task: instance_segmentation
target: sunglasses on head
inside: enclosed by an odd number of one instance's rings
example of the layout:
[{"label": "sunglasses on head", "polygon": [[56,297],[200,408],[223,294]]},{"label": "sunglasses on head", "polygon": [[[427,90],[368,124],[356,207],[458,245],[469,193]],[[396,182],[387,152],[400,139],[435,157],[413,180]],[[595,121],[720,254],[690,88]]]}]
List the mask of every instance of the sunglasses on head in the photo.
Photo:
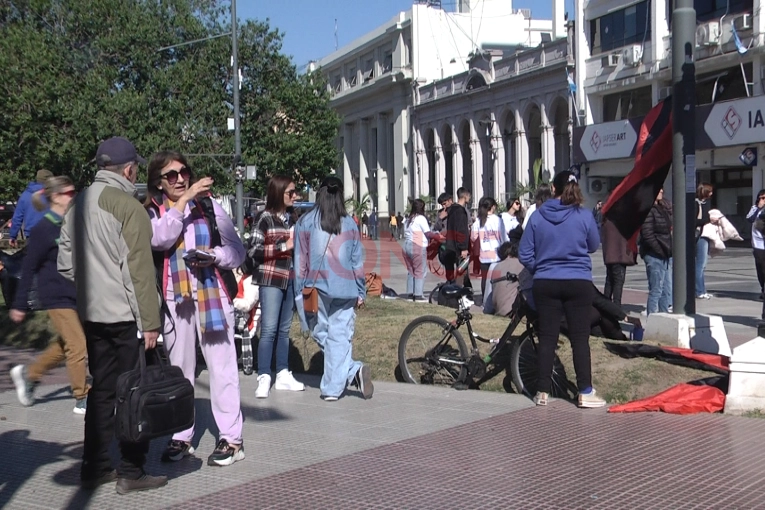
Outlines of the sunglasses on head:
[{"label": "sunglasses on head", "polygon": [[161,175],[161,178],[165,179],[169,185],[174,185],[177,183],[179,174],[183,179],[184,181],[188,182],[191,176],[191,169],[185,166],[178,170],[172,170],[168,172]]}]

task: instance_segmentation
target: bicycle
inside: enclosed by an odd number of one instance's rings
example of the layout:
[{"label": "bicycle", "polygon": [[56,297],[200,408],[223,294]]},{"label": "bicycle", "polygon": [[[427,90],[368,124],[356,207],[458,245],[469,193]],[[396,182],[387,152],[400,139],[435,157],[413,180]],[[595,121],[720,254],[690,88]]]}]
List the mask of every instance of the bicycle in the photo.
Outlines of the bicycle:
[{"label": "bicycle", "polygon": [[[520,291],[513,305],[509,324],[500,338],[496,339],[485,338],[475,332],[471,324],[472,314],[470,310],[472,290],[452,285],[446,285],[440,288],[446,300],[458,299],[457,319],[450,322],[439,316],[422,316],[412,321],[405,329],[400,339],[398,349],[399,366],[405,382],[420,384],[448,385],[457,389],[467,389],[472,381],[482,379],[487,375],[488,367],[506,347],[510,345],[509,369],[516,392],[531,397],[535,394],[538,370],[538,344],[535,328],[536,314],[528,304]],[[562,363],[556,356],[552,376],[552,396],[567,398],[577,390],[568,380]],[[518,276],[508,272],[505,276],[490,280],[493,285],[506,281],[518,283]],[[488,354],[481,356],[477,342],[494,345]],[[471,345],[469,349],[459,330],[462,326],[466,326]],[[525,319],[526,326],[519,335],[513,334]]]}]

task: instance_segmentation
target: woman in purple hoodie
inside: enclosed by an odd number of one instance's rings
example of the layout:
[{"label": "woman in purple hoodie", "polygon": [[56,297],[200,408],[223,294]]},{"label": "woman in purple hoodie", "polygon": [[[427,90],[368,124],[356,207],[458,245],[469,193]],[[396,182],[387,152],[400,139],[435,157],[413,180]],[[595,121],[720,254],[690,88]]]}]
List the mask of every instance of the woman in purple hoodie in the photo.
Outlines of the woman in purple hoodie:
[{"label": "woman in purple hoodie", "polygon": [[591,212],[581,207],[584,200],[581,190],[573,173],[564,170],[554,177],[552,189],[554,198],[545,202],[530,219],[522,237],[519,252],[519,260],[533,275],[533,297],[539,316],[538,324],[539,342],[539,370],[536,394],[533,401],[538,405],[546,405],[552,382],[552,371],[562,318],[565,314],[572,349],[578,389],[578,406],[587,408],[602,407],[605,403],[592,388],[589,340],[590,330],[589,315],[593,301],[592,266],[589,254],[595,252],[600,243],[598,227]]},{"label": "woman in purple hoodie", "polygon": [[[228,215],[208,194],[213,180],[207,176],[196,180],[185,157],[176,151],[163,151],[154,155],[149,165],[146,203],[153,229],[152,244],[158,276],[167,307],[167,315],[163,329],[164,343],[171,363],[181,368],[187,379],[194,385],[195,375],[197,338],[209,372],[212,414],[219,432],[219,441],[207,461],[210,466],[226,466],[243,459],[242,419],[236,349],[234,342],[234,315],[232,301],[237,291],[227,280],[231,270],[240,266],[245,256],[245,250]],[[177,461],[195,452],[191,442],[194,436],[194,426],[174,434],[162,456],[163,462]]]}]

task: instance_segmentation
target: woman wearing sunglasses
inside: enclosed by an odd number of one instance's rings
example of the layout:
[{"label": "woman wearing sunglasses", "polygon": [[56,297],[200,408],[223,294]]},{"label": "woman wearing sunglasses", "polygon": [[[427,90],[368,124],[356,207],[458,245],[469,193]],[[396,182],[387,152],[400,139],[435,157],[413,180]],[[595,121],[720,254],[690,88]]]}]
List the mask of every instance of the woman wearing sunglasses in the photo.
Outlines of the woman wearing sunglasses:
[{"label": "woman wearing sunglasses", "polygon": [[[163,330],[164,345],[172,364],[181,368],[187,379],[194,385],[195,375],[197,338],[209,372],[212,411],[219,433],[219,441],[207,461],[210,466],[226,466],[243,459],[242,419],[236,350],[234,340],[234,315],[231,295],[225,276],[244,261],[245,251],[231,220],[219,204],[210,197],[211,178],[206,177],[196,180],[186,158],[179,152],[163,151],[154,155],[148,167],[147,200],[146,204],[153,228],[152,247],[154,251],[158,277],[167,307]],[[164,462],[177,461],[195,452],[191,442],[195,432],[193,427],[173,435],[162,457]]]},{"label": "woman wearing sunglasses", "polygon": [[501,213],[501,218],[504,224],[506,233],[509,233],[516,228],[522,225],[524,218],[524,210],[519,199],[517,198],[513,198],[506,203],[506,212]]},{"label": "woman wearing sunglasses", "polygon": [[258,385],[255,398],[265,398],[269,396],[272,377],[271,364],[275,343],[276,359],[276,380],[274,386],[275,390],[301,391],[305,389],[304,384],[295,380],[288,368],[289,332],[293,317],[294,297],[293,251],[294,243],[291,215],[286,211],[293,206],[297,194],[295,183],[286,176],[273,176],[268,184],[265,209],[255,218],[247,256],[251,258],[254,269],[253,282],[259,286],[261,313],[261,332],[257,355],[258,365]]},{"label": "woman wearing sunglasses", "polygon": [[59,274],[57,269],[58,243],[63,217],[75,195],[74,185],[67,176],[49,177],[45,182],[42,190],[33,195],[32,204],[38,211],[47,211],[39,222],[31,229],[22,268],[22,274],[10,313],[11,320],[16,323],[22,323],[28,311],[28,296],[34,277],[38,278],[38,297],[43,309],[47,310],[50,319],[58,335],[55,341],[29,366],[17,365],[9,372],[16,387],[18,398],[22,405],[29,406],[34,403],[34,388],[44,374],[65,360],[70,383],[76,402],[73,413],[84,415],[86,411],[86,399],[89,389],[86,379],[86,342],[85,335],[76,310],[76,290],[74,284]]}]

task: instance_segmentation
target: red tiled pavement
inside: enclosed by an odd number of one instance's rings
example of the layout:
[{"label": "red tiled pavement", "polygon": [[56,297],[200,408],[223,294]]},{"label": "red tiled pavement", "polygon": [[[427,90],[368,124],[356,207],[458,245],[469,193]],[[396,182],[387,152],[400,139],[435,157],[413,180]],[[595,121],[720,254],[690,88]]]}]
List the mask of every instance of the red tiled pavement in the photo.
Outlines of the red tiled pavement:
[{"label": "red tiled pavement", "polygon": [[580,508],[743,509],[765,508],[765,493],[761,490],[765,461],[765,420],[714,415],[678,416],[654,413],[610,415],[603,410],[580,410],[560,400],[545,408],[534,408],[498,416],[330,460],[244,484],[178,505],[177,509],[240,508]]}]

